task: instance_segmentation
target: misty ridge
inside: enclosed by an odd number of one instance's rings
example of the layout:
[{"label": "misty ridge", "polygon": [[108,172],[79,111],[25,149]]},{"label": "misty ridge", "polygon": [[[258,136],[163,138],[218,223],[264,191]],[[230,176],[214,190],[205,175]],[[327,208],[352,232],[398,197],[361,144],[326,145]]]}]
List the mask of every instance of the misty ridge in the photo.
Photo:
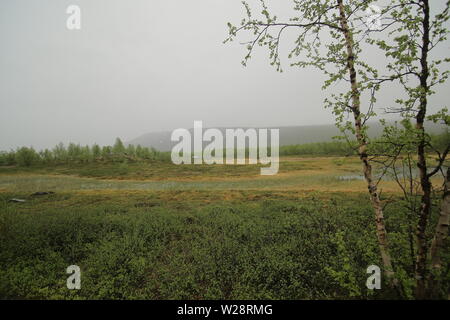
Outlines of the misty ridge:
[{"label": "misty ridge", "polygon": [[[132,140],[123,142],[118,136],[112,144],[101,145],[96,143],[89,145],[84,145],[74,142],[65,143],[61,142],[49,148],[37,149],[32,146],[24,146],[6,151],[0,151],[0,166],[13,166],[28,167],[37,165],[102,163],[155,162],[174,163],[175,157],[179,157],[181,152],[184,164],[197,164],[200,158],[216,157],[216,163],[221,163],[222,156],[217,155],[218,151],[223,154],[223,161],[230,156],[238,156],[230,163],[228,159],[225,164],[250,164],[254,161],[261,160],[264,154],[271,157],[286,156],[323,156],[327,157],[340,156],[353,156],[357,154],[356,142],[351,134],[344,137],[340,131],[333,125],[314,125],[308,126],[265,127],[259,128],[250,127],[218,128],[200,128],[204,138],[208,129],[214,129],[219,131],[222,139],[226,137],[226,131],[230,131],[236,134],[240,129],[244,136],[235,136],[231,142],[234,150],[230,152],[228,147],[220,142],[219,146],[215,146],[210,155],[204,153],[211,143],[208,139],[203,138],[201,143],[193,142],[195,129],[179,128],[186,131],[190,137],[172,141],[172,134],[177,130],[148,133]],[[436,148],[444,150],[449,141],[449,131],[446,125],[427,122],[426,127],[430,138]],[[267,135],[264,144],[268,146],[267,150],[261,154],[261,137],[256,135],[257,148],[251,145],[251,135],[247,136],[247,132],[252,130],[259,131],[260,129],[277,130],[277,141],[272,141],[272,134]],[[368,136],[375,141],[372,152],[378,151],[378,146],[383,145],[385,131],[380,123],[373,122],[368,124]],[[194,150],[196,146],[202,145],[202,157],[198,157],[198,150]],[[273,155],[272,151],[273,144],[277,145],[279,150]],[[395,122],[386,122],[387,125],[398,126]],[[214,145],[216,141],[220,137],[213,137]],[[117,173],[121,173],[123,168],[118,168]],[[256,159],[254,152],[258,152]]]},{"label": "misty ridge", "polygon": [[[342,136],[342,134],[336,126],[331,124],[323,125],[296,126],[266,127],[220,127],[214,128],[221,131],[222,135],[225,136],[225,129],[241,129],[245,130],[250,129],[279,129],[280,138],[279,145],[282,146],[299,145],[324,142],[332,142],[334,137]],[[178,143],[171,141],[171,131],[160,131],[158,132],[150,132],[125,142],[125,145],[131,144],[132,145],[153,148],[159,151],[164,152],[170,151]],[[426,127],[429,133],[437,135],[445,132],[449,130],[446,125],[438,124],[431,122],[427,122]],[[373,138],[379,137],[383,132],[383,126],[377,122],[369,122],[368,135]],[[193,135],[193,128],[188,128],[189,132]],[[203,147],[207,146],[208,142],[203,142]],[[210,128],[205,124],[204,131]],[[394,125],[393,121],[386,124]],[[349,140],[354,140],[350,135]]]}]

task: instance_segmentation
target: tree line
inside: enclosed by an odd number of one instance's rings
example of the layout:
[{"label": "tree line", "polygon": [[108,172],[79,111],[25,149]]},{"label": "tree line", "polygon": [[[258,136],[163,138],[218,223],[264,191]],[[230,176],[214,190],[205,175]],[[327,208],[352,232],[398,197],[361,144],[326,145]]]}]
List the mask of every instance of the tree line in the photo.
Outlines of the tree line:
[{"label": "tree line", "polygon": [[138,161],[153,160],[162,161],[166,161],[170,160],[170,154],[166,152],[161,152],[151,147],[150,148],[137,145],[124,145],[120,138],[117,138],[113,146],[99,146],[98,144],[82,146],[81,144],[69,143],[67,147],[61,142],[53,148],[37,151],[32,147],[22,147],[6,152],[4,151],[0,152],[0,165],[15,165],[27,167],[34,165],[68,164],[71,163],[83,163],[102,162],[106,161],[111,162]]},{"label": "tree line", "polygon": [[[67,147],[61,142],[53,148],[37,151],[32,147],[21,147],[8,152],[4,151],[0,151],[0,165],[7,166],[17,165],[25,167],[35,165],[44,165],[76,163],[110,162],[139,161],[171,161],[170,152],[165,152],[159,151],[152,147],[143,147],[139,145],[124,145],[120,138],[117,138],[113,146],[104,146],[102,147],[97,144],[91,146],[87,145],[83,146],[79,144],[69,143]],[[357,155],[357,145],[356,141],[347,141],[335,140],[337,141],[311,143],[281,146],[279,152],[280,156],[353,156]],[[429,136],[430,144],[439,150],[444,150],[450,143],[450,132],[445,132],[441,134]],[[377,139],[378,143],[371,144],[371,153],[384,152],[384,136]],[[433,152],[430,148],[428,151]]]},{"label": "tree line", "polygon": [[[336,141],[311,143],[294,145],[280,146],[280,156],[287,156],[296,155],[300,156],[304,155],[321,156],[350,156],[358,154],[357,145],[357,141],[346,141],[338,140]],[[450,132],[444,132],[440,134],[433,134],[428,136],[428,140],[430,141],[430,146],[442,152],[443,152],[450,143]],[[385,136],[383,136],[373,140],[373,143],[369,146],[370,154],[375,154],[385,152]],[[430,153],[434,151],[431,147],[428,147],[426,151]]]}]

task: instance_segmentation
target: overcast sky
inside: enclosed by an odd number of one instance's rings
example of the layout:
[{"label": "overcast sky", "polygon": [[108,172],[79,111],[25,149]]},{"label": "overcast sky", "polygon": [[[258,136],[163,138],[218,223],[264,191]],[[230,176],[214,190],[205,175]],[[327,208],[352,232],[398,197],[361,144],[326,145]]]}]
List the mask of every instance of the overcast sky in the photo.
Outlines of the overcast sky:
[{"label": "overcast sky", "polygon": [[[0,0],[0,151],[24,145],[38,148],[51,147],[60,142],[112,144],[116,136],[128,141],[146,132],[169,130],[180,127],[192,128],[194,120],[203,120],[206,127],[307,125],[333,123],[332,113],[321,106],[325,96],[321,89],[324,77],[315,70],[290,69],[285,62],[285,73],[277,73],[268,63],[266,50],[258,50],[246,69],[240,63],[245,53],[244,47],[235,42],[231,45],[221,44],[227,35],[227,21],[238,23],[244,14],[240,0],[234,0],[57,0]],[[71,31],[66,28],[66,8],[72,3],[81,6],[82,30]],[[440,107],[449,99],[449,89],[432,100]],[[279,4],[274,8],[279,16],[289,15],[289,6]],[[395,90],[391,90],[388,95],[396,95]],[[448,42],[442,50],[449,50]]]}]

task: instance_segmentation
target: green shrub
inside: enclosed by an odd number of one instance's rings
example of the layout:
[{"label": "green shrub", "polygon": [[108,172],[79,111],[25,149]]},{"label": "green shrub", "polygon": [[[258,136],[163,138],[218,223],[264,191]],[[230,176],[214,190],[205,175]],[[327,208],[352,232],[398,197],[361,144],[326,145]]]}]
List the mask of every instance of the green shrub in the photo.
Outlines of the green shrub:
[{"label": "green shrub", "polygon": [[[203,205],[189,200],[163,203],[150,193],[145,200],[131,198],[126,201],[107,200],[94,196],[56,196],[46,201],[37,199],[26,205],[10,204],[0,199],[0,298],[51,299],[304,299],[392,298],[392,293],[386,290],[370,291],[365,287],[368,265],[381,265],[373,224],[372,211],[364,196],[337,196],[330,200],[319,200],[314,197],[290,200],[265,192],[261,200],[246,202],[219,202]],[[387,227],[392,235],[392,249],[395,265],[401,272],[401,281],[406,285],[412,281],[414,273],[409,270],[408,240],[404,231],[407,221],[402,206],[386,208]],[[78,291],[67,290],[65,269],[72,264],[80,265],[82,272],[82,289]],[[68,207],[63,201],[76,204]],[[134,205],[148,203],[152,205]]]},{"label": "green shrub", "polygon": [[21,147],[23,148],[18,149],[15,154],[15,159],[16,163],[20,166],[25,166],[27,167],[32,165],[38,162],[39,157],[38,155],[33,148]]}]

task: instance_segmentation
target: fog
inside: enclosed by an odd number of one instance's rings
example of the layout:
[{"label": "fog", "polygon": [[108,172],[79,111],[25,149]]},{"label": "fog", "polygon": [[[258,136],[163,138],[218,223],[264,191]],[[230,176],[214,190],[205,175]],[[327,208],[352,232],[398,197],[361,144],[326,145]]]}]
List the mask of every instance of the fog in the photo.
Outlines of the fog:
[{"label": "fog", "polygon": [[[21,146],[32,146],[39,149],[53,146],[60,142],[112,144],[116,136],[126,141],[148,132],[172,130],[179,127],[192,128],[194,120],[202,120],[205,127],[267,127],[334,123],[331,111],[323,108],[324,93],[321,88],[324,77],[318,70],[289,68],[287,59],[283,59],[285,73],[279,73],[269,65],[265,49],[257,49],[247,67],[240,65],[246,51],[237,41],[226,45],[222,43],[228,33],[227,22],[239,23],[245,14],[240,1],[224,0],[198,0],[184,1],[162,0],[2,0],[0,4],[0,151]],[[76,3],[81,9],[81,30],[68,30],[66,7]],[[274,10],[280,16],[289,16],[291,4],[272,1]],[[442,107],[448,100],[448,90],[444,90],[431,101],[435,109]],[[384,96],[390,100],[399,93],[396,88],[388,88]],[[281,47],[284,53],[293,44],[288,42]],[[449,50],[447,42],[442,51]],[[251,39],[243,37],[242,41]]]}]

